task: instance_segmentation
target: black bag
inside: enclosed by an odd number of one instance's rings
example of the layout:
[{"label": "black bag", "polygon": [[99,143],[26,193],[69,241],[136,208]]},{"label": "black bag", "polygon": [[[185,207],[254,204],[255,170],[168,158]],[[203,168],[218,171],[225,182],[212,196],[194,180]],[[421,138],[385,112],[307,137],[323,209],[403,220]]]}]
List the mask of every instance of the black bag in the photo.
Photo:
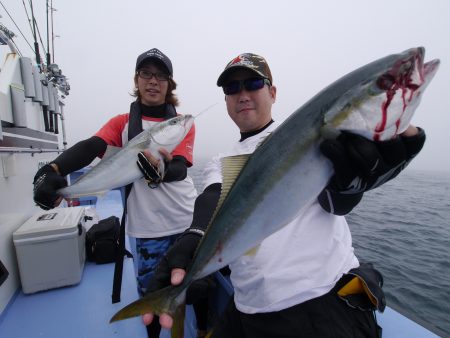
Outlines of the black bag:
[{"label": "black bag", "polygon": [[352,269],[339,280],[335,286],[338,296],[347,303],[350,307],[357,308],[364,311],[376,311],[383,312],[386,306],[386,301],[384,293],[382,289],[383,283],[383,278],[380,272],[374,268],[372,263],[361,263],[359,267]]},{"label": "black bag", "polygon": [[92,261],[98,264],[110,263],[115,261],[119,250],[118,242],[119,238],[120,223],[119,218],[115,216],[110,217],[102,220],[95,224],[86,232],[86,253],[88,261]]}]

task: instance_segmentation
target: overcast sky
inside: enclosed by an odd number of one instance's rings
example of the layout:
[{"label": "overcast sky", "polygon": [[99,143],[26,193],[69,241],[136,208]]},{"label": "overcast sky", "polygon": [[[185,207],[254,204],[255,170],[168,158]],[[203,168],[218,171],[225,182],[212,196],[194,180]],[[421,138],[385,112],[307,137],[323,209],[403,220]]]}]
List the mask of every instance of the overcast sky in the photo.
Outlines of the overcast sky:
[{"label": "overcast sky", "polygon": [[[423,150],[413,162],[411,168],[450,171],[450,152],[447,148],[450,123],[450,0],[384,0],[372,1],[354,0],[278,1],[268,0],[246,1],[211,1],[87,0],[68,1],[53,0],[53,5],[57,10],[54,15],[55,53],[55,60],[69,79],[71,91],[66,100],[65,116],[69,145],[91,136],[110,118],[117,114],[128,112],[133,88],[133,75],[136,59],[139,54],[154,47],[158,48],[171,58],[174,68],[174,78],[178,85],[177,93],[180,100],[179,112],[195,114],[215,103],[219,103],[196,120],[197,134],[194,154],[197,159],[210,156],[224,149],[238,138],[238,131],[227,115],[222,91],[215,84],[219,74],[230,59],[243,52],[252,52],[264,56],[269,62],[278,91],[276,103],[273,108],[274,119],[282,121],[321,89],[347,73],[378,58],[413,47],[422,46],[426,47],[426,60],[441,59],[440,69],[426,91],[413,119],[413,123],[424,128],[427,134],[427,141]],[[22,2],[17,0],[1,0],[31,42],[31,33],[26,21]],[[45,42],[45,0],[34,0],[35,12]],[[19,34],[1,7],[1,22]],[[30,48],[20,43],[23,54],[30,54]]]}]

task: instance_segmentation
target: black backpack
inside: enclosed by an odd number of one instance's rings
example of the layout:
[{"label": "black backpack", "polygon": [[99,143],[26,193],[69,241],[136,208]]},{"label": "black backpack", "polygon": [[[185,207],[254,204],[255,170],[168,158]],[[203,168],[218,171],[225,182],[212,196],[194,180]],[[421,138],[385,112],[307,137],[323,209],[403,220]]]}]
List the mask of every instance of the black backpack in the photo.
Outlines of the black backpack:
[{"label": "black backpack", "polygon": [[119,249],[119,238],[120,222],[118,217],[114,216],[109,217],[98,222],[99,223],[93,225],[86,233],[86,250],[87,260],[100,264],[115,262]]}]

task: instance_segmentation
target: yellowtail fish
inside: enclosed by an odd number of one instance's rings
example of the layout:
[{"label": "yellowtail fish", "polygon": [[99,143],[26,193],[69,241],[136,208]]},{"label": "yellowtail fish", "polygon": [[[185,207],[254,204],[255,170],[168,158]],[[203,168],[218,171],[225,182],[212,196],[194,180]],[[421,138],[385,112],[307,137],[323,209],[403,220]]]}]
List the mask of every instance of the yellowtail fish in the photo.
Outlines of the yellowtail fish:
[{"label": "yellowtail fish", "polygon": [[164,162],[161,155],[158,150],[163,147],[171,153],[178,144],[182,141],[193,125],[194,117],[191,115],[180,115],[156,124],[149,129],[145,130],[128,142],[126,146],[122,148],[109,147],[103,159],[89,171],[78,179],[74,184],[58,190],[58,194],[66,198],[73,198],[85,196],[100,195],[112,189],[126,185],[135,181],[143,176],[136,163],[138,153],[145,150],[149,150],[153,156],[161,158],[159,171],[164,173]]}]

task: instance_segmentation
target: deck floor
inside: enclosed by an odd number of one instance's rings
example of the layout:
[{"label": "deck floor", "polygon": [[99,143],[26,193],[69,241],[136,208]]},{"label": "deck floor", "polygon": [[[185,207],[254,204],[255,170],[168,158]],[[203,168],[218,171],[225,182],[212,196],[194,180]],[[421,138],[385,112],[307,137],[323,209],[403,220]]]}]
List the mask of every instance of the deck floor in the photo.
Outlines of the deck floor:
[{"label": "deck floor", "polygon": [[65,337],[69,338],[132,337],[147,337],[146,331],[139,317],[115,323],[109,325],[109,320],[115,312],[125,305],[138,298],[131,259],[127,259],[124,264],[123,285],[120,303],[111,304],[112,281],[114,264],[96,265],[92,263],[86,263],[81,282],[76,285],[25,295],[20,290],[13,302],[2,315],[0,326],[0,338],[17,338],[34,337],[57,338]]}]

